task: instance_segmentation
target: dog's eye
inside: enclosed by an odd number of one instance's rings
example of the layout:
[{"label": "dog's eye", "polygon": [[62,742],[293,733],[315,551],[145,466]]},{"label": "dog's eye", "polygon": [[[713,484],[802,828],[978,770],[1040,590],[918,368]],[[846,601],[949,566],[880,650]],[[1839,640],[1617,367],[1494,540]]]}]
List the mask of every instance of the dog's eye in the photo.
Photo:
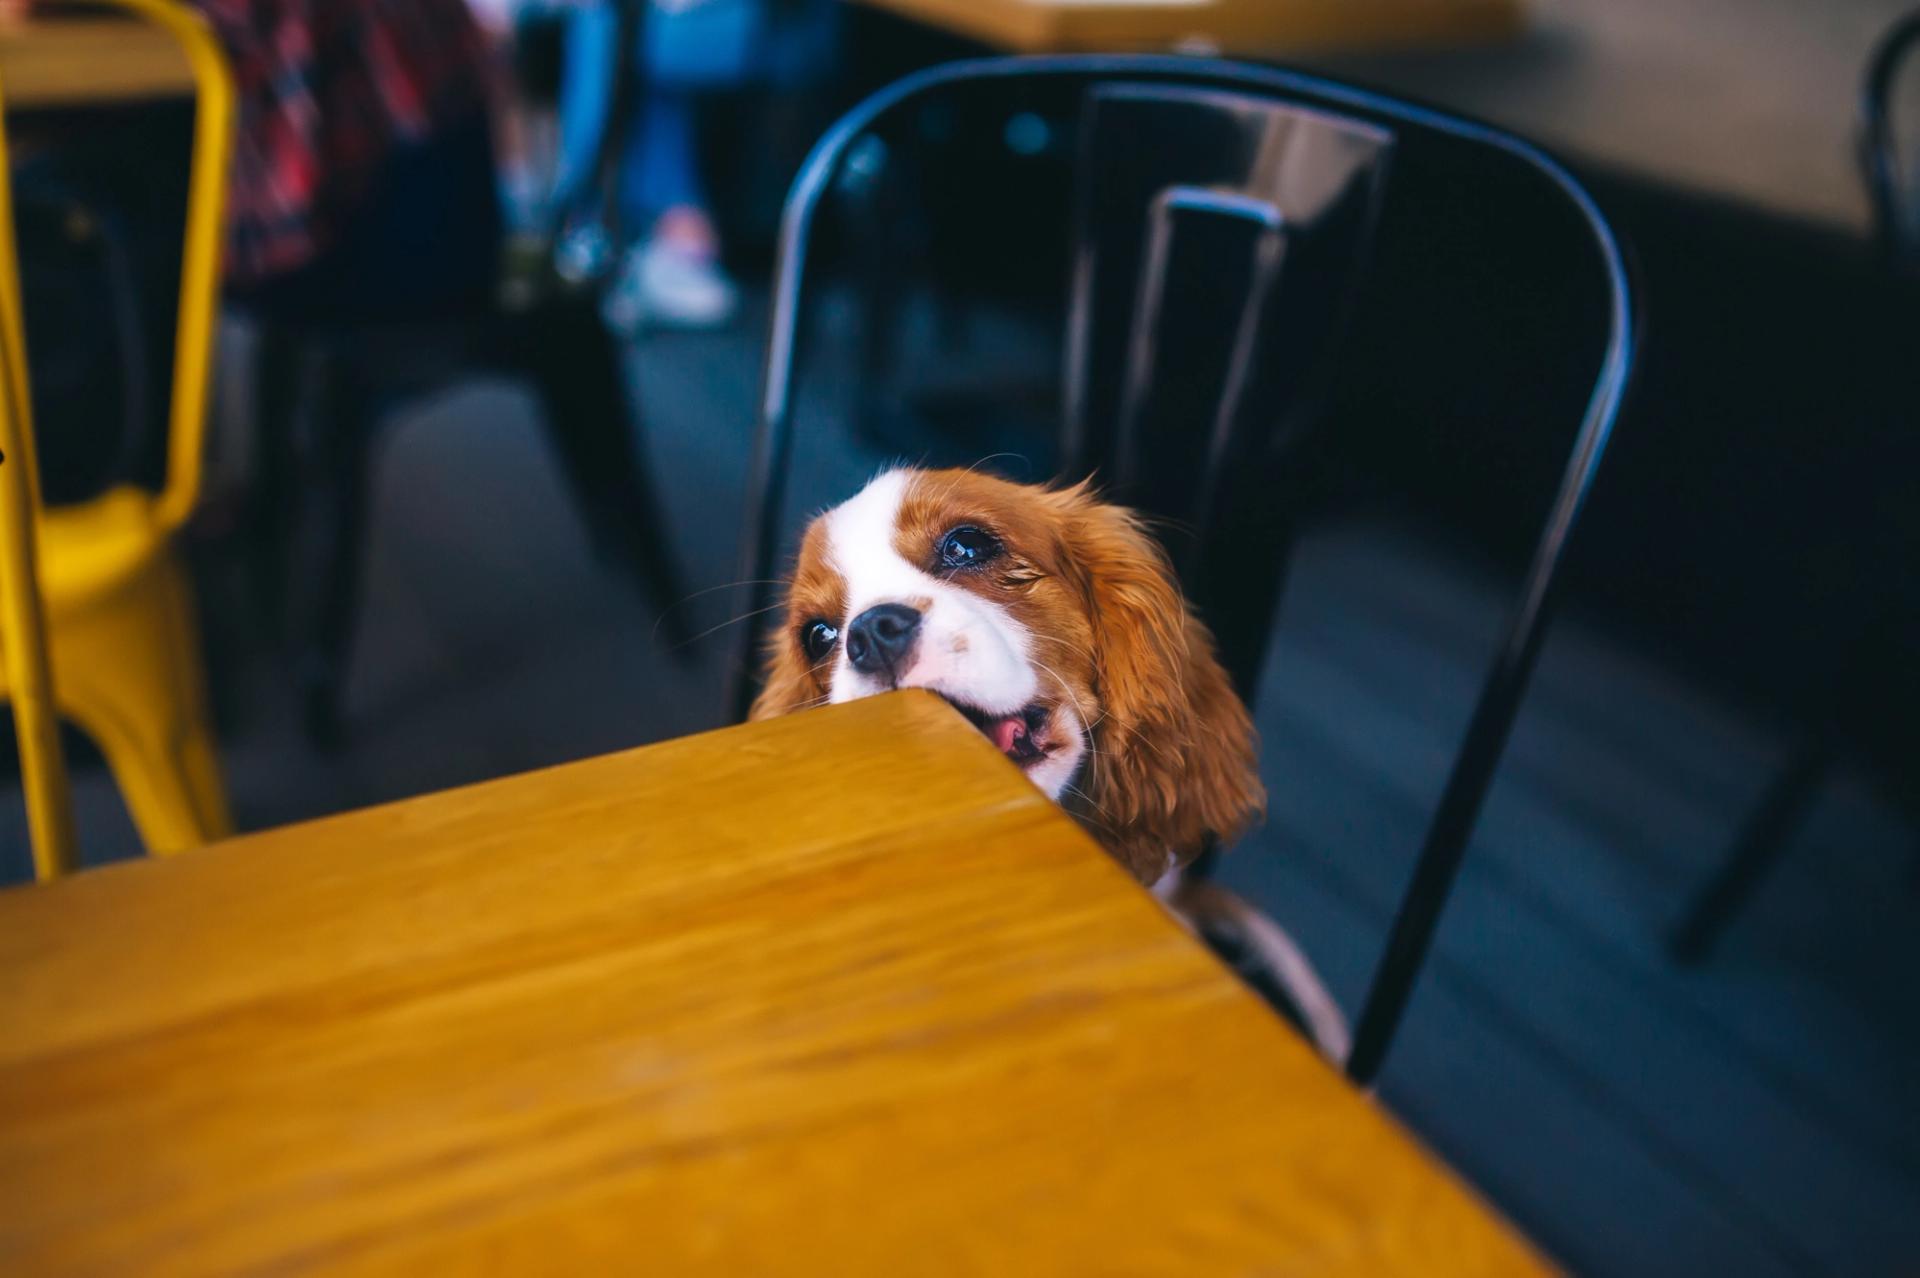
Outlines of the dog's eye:
[{"label": "dog's eye", "polygon": [[941,563],[945,568],[958,569],[978,566],[996,557],[1001,551],[1001,544],[991,533],[973,526],[961,526],[948,531],[940,541],[938,552]]},{"label": "dog's eye", "polygon": [[809,660],[816,663],[824,659],[832,650],[838,638],[839,633],[836,627],[823,620],[816,619],[808,623],[802,631],[802,643]]}]

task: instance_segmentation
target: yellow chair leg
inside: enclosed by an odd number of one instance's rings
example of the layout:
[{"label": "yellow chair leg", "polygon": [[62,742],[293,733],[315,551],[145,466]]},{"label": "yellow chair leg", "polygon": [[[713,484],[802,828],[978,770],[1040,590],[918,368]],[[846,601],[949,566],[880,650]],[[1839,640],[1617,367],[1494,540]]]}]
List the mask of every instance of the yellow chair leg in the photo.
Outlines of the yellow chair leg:
[{"label": "yellow chair leg", "polygon": [[174,691],[179,736],[176,742],[177,755],[201,823],[201,843],[232,835],[232,823],[212,730],[193,592],[183,564],[176,555],[168,555],[162,584],[173,635],[168,651],[173,663],[169,682]]},{"label": "yellow chair leg", "polygon": [[202,843],[228,837],[233,833],[232,820],[218,763],[214,740],[210,729],[203,723],[192,725],[188,737],[179,745],[179,757],[185,780],[199,818]]},{"label": "yellow chair leg", "polygon": [[60,694],[63,710],[100,745],[149,853],[164,854],[196,847],[231,833],[231,824],[205,704],[205,688],[190,590],[178,557],[170,553],[82,614],[64,619]]},{"label": "yellow chair leg", "polygon": [[157,856],[196,848],[216,836],[210,822],[203,816],[187,764],[178,743],[164,741],[140,730],[153,725],[129,719],[111,719],[90,725],[89,730],[104,754],[147,850]]}]

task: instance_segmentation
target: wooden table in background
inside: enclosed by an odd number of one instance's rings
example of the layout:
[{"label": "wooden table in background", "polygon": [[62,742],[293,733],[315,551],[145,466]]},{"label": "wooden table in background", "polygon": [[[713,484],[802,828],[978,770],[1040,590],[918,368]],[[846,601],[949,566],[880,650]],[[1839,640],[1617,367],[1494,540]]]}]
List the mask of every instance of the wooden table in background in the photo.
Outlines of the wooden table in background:
[{"label": "wooden table in background", "polygon": [[164,32],[141,21],[100,18],[54,18],[0,23],[0,91],[8,108],[47,108],[189,96],[194,90],[193,80],[180,46]]},{"label": "wooden table in background", "polygon": [[1134,51],[1197,47],[1239,56],[1288,55],[1308,50],[1398,47],[1483,40],[1515,34],[1524,22],[1523,0],[863,0],[867,5],[1010,52],[1041,53]]},{"label": "wooden table in background", "polygon": [[1539,1258],[1192,941],[955,713],[926,694],[908,693],[724,731],[254,836],[166,860],[123,864],[0,894],[0,1271],[164,1274],[249,1272],[778,1274],[1445,1274],[1537,1272]]}]

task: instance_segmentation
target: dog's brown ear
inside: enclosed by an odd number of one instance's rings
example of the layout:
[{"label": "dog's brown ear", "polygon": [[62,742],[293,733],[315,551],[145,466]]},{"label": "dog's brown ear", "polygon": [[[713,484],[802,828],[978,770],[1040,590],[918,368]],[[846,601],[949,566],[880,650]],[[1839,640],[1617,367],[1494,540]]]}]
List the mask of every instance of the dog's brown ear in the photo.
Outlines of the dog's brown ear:
[{"label": "dog's brown ear", "polygon": [[1097,825],[1111,851],[1147,884],[1198,855],[1210,834],[1231,840],[1264,815],[1265,797],[1257,769],[1255,734],[1249,715],[1216,657],[1211,633],[1190,613],[1164,552],[1131,512],[1099,502],[1082,486],[1051,495],[1059,502],[1070,542],[1065,558],[1080,573],[1092,620],[1095,673],[1101,709],[1086,781]]},{"label": "dog's brown ear", "polygon": [[810,669],[783,621],[769,639],[765,659],[765,680],[749,711],[748,721],[758,721],[786,714],[816,704],[821,696],[812,679]]}]

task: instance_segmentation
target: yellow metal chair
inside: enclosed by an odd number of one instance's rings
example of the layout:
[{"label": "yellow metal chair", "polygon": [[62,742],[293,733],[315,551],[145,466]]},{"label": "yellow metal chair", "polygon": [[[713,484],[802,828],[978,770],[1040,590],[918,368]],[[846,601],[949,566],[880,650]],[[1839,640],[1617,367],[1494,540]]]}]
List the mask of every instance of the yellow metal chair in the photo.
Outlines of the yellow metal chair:
[{"label": "yellow metal chair", "polygon": [[[210,730],[192,594],[172,538],[191,514],[198,498],[218,285],[218,258],[234,119],[234,88],[220,45],[198,15],[171,0],[112,0],[171,33],[186,53],[197,95],[165,482],[159,494],[121,486],[83,504],[39,509],[11,197],[0,198],[0,356],[4,356],[5,384],[0,406],[0,620],[6,660],[1,694],[14,703],[37,875],[46,880],[73,868],[73,837],[54,715],[66,717],[99,744],[149,852],[166,853],[194,847],[231,831]],[[0,187],[8,186],[3,87],[0,83]]]}]

